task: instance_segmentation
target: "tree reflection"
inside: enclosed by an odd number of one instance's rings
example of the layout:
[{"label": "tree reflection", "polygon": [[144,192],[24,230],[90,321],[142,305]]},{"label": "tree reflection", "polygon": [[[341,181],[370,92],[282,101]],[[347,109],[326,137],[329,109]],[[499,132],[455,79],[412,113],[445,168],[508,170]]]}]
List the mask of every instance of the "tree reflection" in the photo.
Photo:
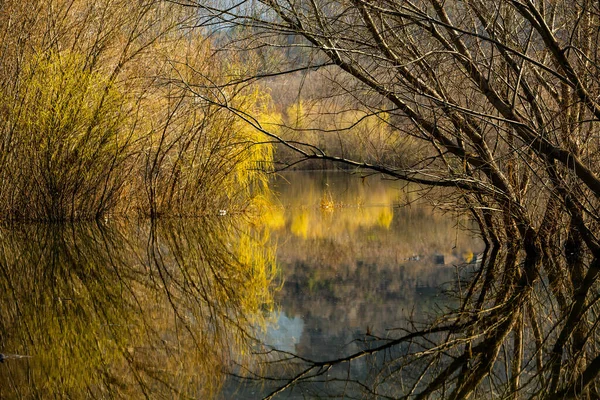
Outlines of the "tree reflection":
[{"label": "tree reflection", "polygon": [[58,397],[81,398],[130,397],[199,398],[214,392],[224,380],[221,372],[249,362],[247,347],[254,327],[263,325],[264,310],[273,307],[270,286],[274,273],[274,256],[259,237],[244,233],[240,226],[234,228],[226,218],[208,218],[184,222],[180,220],[142,224],[127,222],[108,226],[88,225],[23,225],[0,230],[0,289],[3,293],[0,308],[0,345],[3,352],[31,356],[23,359],[7,359],[0,367],[0,397]]},{"label": "tree reflection", "polygon": [[[262,373],[271,379],[277,377],[264,398],[268,399],[285,391],[296,390],[308,397],[424,399],[435,398],[452,399],[475,398],[536,398],[561,399],[598,398],[593,374],[598,366],[598,357],[585,351],[584,345],[597,349],[597,333],[567,341],[565,329],[572,329],[578,334],[577,325],[589,325],[594,333],[598,323],[598,290],[596,281],[586,282],[595,292],[588,307],[578,310],[575,305],[564,307],[552,286],[552,276],[533,281],[524,271],[516,279],[505,281],[513,268],[532,269],[528,263],[538,261],[520,257],[509,248],[488,247],[476,263],[463,266],[451,295],[457,299],[452,308],[444,307],[434,316],[413,315],[406,325],[388,331],[384,338],[367,331],[362,340],[355,342],[359,348],[337,358],[320,355],[300,356],[295,354],[280,352],[283,361],[269,364],[270,370]],[[547,396],[548,385],[554,378],[553,365],[556,361],[562,365],[558,380],[563,387],[558,397]],[[564,373],[588,362],[580,377]],[[567,356],[557,361],[555,353],[560,345]],[[572,295],[576,298],[586,287],[582,286]]]}]

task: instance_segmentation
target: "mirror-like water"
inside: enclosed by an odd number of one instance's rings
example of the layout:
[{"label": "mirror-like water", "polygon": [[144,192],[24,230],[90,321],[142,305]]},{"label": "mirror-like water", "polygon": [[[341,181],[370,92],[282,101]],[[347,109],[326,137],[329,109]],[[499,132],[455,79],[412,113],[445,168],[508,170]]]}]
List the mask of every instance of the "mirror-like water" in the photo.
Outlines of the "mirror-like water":
[{"label": "mirror-like water", "polygon": [[[418,201],[417,194],[395,182],[382,180],[376,176],[364,179],[338,172],[295,172],[278,179],[275,186],[284,209],[279,228],[274,230],[277,247],[277,258],[284,280],[283,289],[275,295],[281,307],[281,329],[296,333],[285,345],[287,349],[312,357],[323,358],[337,356],[348,350],[354,340],[367,332],[385,337],[387,329],[401,326],[401,322],[408,316],[423,316],[436,312],[442,301],[439,286],[453,282],[456,276],[456,265],[471,261],[482,248],[482,243],[458,228],[458,221],[450,216],[433,212],[431,206]],[[302,335],[296,337],[301,327]]]},{"label": "mirror-like water", "polygon": [[373,177],[362,179],[339,173],[293,172],[279,177],[273,184],[280,204],[257,221],[230,215],[204,219],[163,221],[155,224],[127,221],[111,222],[104,226],[72,226],[28,225],[0,229],[0,352],[5,356],[0,366],[0,398],[175,398],[235,397],[255,398],[269,389],[241,388],[230,378],[219,396],[224,370],[246,375],[260,364],[253,353],[273,348],[317,359],[336,357],[363,347],[365,334],[384,338],[405,325],[405,318],[423,319],[435,314],[449,302],[438,287],[453,284],[457,273],[455,265],[473,261],[483,245],[459,227],[465,222],[435,211],[418,200],[416,194],[396,183]]},{"label": "mirror-like water", "polygon": [[234,364],[248,363],[247,334],[251,327],[264,325],[265,308],[272,307],[271,279],[274,260],[263,242],[232,226],[226,219],[213,218],[189,221],[168,221],[155,224],[122,223],[105,226],[78,226],[27,225],[0,230],[0,289],[2,293],[0,308],[0,349],[6,358],[0,366],[0,398],[171,398],[176,397],[203,398],[213,394],[222,381],[221,371],[228,370]]}]

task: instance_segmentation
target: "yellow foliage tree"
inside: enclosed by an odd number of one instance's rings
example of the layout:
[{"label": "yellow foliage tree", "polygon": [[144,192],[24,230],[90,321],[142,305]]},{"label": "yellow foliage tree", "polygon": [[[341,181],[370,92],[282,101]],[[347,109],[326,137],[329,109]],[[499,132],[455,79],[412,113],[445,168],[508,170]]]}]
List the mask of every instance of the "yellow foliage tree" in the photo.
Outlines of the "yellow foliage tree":
[{"label": "yellow foliage tree", "polygon": [[31,58],[25,65],[18,84],[24,88],[17,99],[4,99],[4,109],[8,111],[9,117],[11,145],[5,154],[0,201],[4,206],[1,212],[5,217],[39,220],[60,220],[82,218],[92,218],[105,212],[115,204],[126,176],[123,172],[130,138],[124,129],[126,118],[123,109],[124,98],[105,76],[85,70],[85,59],[78,54],[67,52],[55,53],[51,52]]},{"label": "yellow foliage tree", "polygon": [[[0,218],[16,220],[50,220],[57,221],[98,218],[112,214],[127,214],[133,210],[142,215],[155,217],[162,215],[190,216],[247,209],[253,195],[259,195],[266,189],[264,171],[272,162],[272,149],[257,134],[225,110],[202,100],[209,94],[203,83],[234,72],[242,66],[241,61],[214,55],[209,41],[197,33],[182,29],[191,16],[185,10],[160,2],[142,3],[118,1],[92,2],[52,0],[34,3],[48,18],[28,18],[26,10],[14,1],[6,4],[11,16],[1,15],[0,56],[4,61],[17,63],[19,68],[0,67],[0,184]],[[232,88],[227,95],[235,106],[270,123],[276,123],[278,116],[270,110],[268,94],[256,87]],[[11,27],[21,23],[21,32]],[[16,40],[25,31],[26,40]]]}]

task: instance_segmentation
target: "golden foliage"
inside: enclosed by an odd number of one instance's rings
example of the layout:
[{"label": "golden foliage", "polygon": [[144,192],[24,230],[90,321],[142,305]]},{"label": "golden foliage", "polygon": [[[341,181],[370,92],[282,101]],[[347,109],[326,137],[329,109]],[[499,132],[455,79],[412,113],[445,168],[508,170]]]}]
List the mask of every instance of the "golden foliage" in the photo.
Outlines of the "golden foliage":
[{"label": "golden foliage", "polygon": [[0,215],[10,218],[39,220],[44,219],[56,220],[94,217],[106,211],[114,201],[123,183],[123,175],[116,172],[124,168],[129,139],[125,130],[126,118],[122,108],[124,97],[111,84],[105,76],[86,70],[84,58],[80,55],[68,52],[56,53],[50,52],[31,58],[24,66],[18,85],[25,88],[16,100],[4,98],[4,108],[8,110],[11,142],[4,159],[2,190],[0,196],[2,207]]},{"label": "golden foliage", "polygon": [[[209,40],[182,27],[194,16],[182,8],[159,2],[92,2],[51,0],[49,4],[36,4],[49,18],[29,18],[18,3],[9,3],[7,11],[13,11],[0,37],[1,58],[20,62],[21,68],[0,70],[0,133],[2,148],[0,155],[0,218],[18,220],[67,220],[99,218],[104,215],[134,212],[155,217],[161,215],[192,216],[226,210],[230,213],[248,208],[251,195],[266,190],[264,171],[271,165],[272,150],[256,132],[226,110],[207,101],[211,94],[204,84],[238,69],[239,61],[214,55]],[[279,117],[270,110],[270,97],[255,86],[233,88],[226,94],[229,102],[243,112],[254,115],[266,125],[277,123]],[[23,33],[9,28],[20,22],[28,38],[20,44],[13,36]],[[10,44],[16,44],[18,48],[7,50]],[[55,41],[46,43],[50,35]]]}]

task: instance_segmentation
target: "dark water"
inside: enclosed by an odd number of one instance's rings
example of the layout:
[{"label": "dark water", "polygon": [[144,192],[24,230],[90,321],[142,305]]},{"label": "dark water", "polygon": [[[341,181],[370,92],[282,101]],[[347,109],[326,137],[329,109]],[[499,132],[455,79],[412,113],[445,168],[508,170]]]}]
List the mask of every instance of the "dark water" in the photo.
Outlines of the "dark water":
[{"label": "dark water", "polygon": [[418,194],[393,182],[353,177],[338,173],[297,173],[282,176],[274,184],[280,204],[257,220],[229,214],[194,220],[171,220],[154,224],[136,221],[110,221],[101,225],[26,225],[0,228],[0,351],[5,357],[0,366],[0,398],[256,398],[268,392],[273,382],[252,386],[224,376],[223,371],[246,375],[277,355],[255,355],[274,348],[318,360],[340,356],[364,347],[365,334],[386,338],[405,326],[407,316],[417,320],[431,317],[452,302],[438,288],[454,284],[458,264],[472,261],[483,245],[457,227],[465,221],[432,210],[430,206],[417,200]]}]

